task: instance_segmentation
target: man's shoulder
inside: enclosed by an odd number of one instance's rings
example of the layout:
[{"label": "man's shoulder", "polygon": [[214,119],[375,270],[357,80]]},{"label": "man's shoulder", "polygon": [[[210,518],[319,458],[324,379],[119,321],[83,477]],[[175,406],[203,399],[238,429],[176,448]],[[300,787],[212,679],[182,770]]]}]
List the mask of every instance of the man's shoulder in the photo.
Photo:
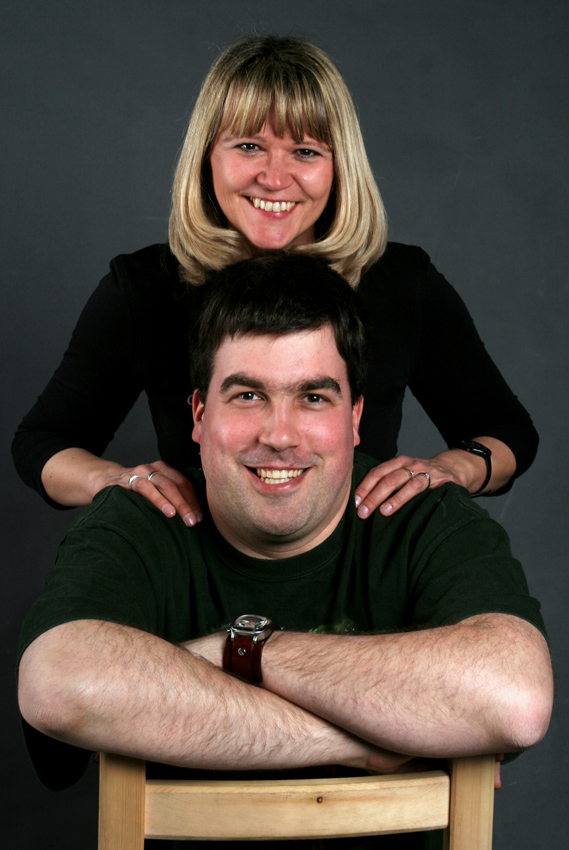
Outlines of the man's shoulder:
[{"label": "man's shoulder", "polygon": [[[373,532],[385,533],[389,530],[396,532],[403,531],[435,535],[440,534],[447,536],[459,527],[482,522],[486,522],[507,539],[506,533],[498,523],[490,517],[487,511],[474,501],[468,490],[454,483],[447,483],[436,489],[428,489],[411,500],[390,517],[384,517],[377,510],[370,519],[361,522],[361,526],[366,526],[369,533]],[[353,486],[357,486],[371,469],[379,463],[373,458],[357,450],[354,461]]]},{"label": "man's shoulder", "polygon": [[[163,526],[174,529],[181,525],[180,530],[186,527],[178,516],[172,519],[167,517],[148,500],[136,493],[118,485],[112,485],[105,488],[96,494],[91,505],[87,506],[73,524],[72,530],[79,530],[83,527],[104,524],[119,526],[125,523],[155,527]],[[205,498],[205,480],[201,469],[188,468],[183,470],[183,474],[190,480],[201,504]]]}]

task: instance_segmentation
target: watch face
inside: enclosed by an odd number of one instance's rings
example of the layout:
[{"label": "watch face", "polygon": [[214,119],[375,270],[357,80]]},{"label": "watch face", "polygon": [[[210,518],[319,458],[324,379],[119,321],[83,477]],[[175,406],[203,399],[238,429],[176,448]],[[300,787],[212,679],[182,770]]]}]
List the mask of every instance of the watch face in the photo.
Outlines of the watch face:
[{"label": "watch face", "polygon": [[233,626],[243,631],[254,633],[263,630],[270,622],[269,618],[259,615],[249,614],[251,615],[241,615],[234,621]]}]

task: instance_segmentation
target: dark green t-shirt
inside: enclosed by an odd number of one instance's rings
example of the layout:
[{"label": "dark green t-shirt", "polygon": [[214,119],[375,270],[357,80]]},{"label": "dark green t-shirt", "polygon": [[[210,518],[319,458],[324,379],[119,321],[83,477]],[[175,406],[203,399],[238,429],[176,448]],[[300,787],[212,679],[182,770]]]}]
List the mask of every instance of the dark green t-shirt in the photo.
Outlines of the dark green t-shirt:
[{"label": "dark green t-shirt", "polygon": [[[544,631],[538,602],[530,596],[522,569],[511,554],[506,532],[459,487],[447,485],[420,495],[388,519],[377,513],[365,522],[357,518],[352,497],[340,524],[325,542],[305,554],[277,560],[256,559],[239,553],[219,535],[206,509],[202,523],[188,529],[178,516],[170,520],[143,498],[116,486],[102,491],[74,525],[60,545],[55,568],[47,577],[44,592],[30,610],[21,634],[20,653],[39,635],[58,624],[78,619],[104,619],[146,630],[176,643],[219,630],[241,613],[262,613],[287,630],[344,632],[389,630],[450,624],[480,613],[495,612],[517,615]],[[47,739],[27,728],[28,745],[40,779],[52,787],[63,787],[78,776],[82,752]],[[202,506],[206,508],[205,483],[200,470],[187,471]],[[375,461],[357,454],[353,481],[360,481]]]}]

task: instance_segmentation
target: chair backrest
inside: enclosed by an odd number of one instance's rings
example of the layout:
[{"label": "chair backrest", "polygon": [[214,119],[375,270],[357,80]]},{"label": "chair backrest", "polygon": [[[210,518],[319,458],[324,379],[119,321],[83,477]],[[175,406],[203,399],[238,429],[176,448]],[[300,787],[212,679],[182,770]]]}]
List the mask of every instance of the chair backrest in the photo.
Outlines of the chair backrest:
[{"label": "chair backrest", "polygon": [[259,780],[235,781],[199,780],[147,780],[145,761],[109,754],[100,754],[99,850],[143,850],[145,837],[150,839],[239,840],[324,838],[374,835],[444,828],[446,850],[491,850],[494,790],[494,756],[484,756],[454,759],[449,762],[449,772],[441,770],[384,776],[364,776],[342,779]]}]

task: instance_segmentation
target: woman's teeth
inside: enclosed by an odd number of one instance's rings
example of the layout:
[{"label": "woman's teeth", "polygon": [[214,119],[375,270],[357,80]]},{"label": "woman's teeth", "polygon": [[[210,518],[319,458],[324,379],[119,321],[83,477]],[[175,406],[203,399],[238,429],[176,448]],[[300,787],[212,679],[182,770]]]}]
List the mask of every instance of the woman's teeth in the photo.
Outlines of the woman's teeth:
[{"label": "woman's teeth", "polygon": [[296,204],[296,202],[275,201],[275,202],[268,201],[258,198],[250,198],[251,201],[256,208],[260,208],[263,210],[271,212],[279,212],[290,211]]}]

